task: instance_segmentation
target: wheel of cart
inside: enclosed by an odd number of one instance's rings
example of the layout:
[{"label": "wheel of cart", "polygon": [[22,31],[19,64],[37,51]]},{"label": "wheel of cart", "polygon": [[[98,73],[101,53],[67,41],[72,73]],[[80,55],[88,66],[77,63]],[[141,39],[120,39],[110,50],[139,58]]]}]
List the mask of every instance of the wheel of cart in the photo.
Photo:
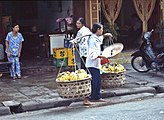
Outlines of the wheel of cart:
[{"label": "wheel of cart", "polygon": [[10,71],[11,63],[9,62],[4,62],[5,57],[4,52],[4,48],[2,44],[0,44],[0,77],[2,77],[3,73],[9,73]]},{"label": "wheel of cart", "polygon": [[0,76],[1,78],[4,73],[9,73],[10,71],[11,63],[9,62],[0,62]]}]

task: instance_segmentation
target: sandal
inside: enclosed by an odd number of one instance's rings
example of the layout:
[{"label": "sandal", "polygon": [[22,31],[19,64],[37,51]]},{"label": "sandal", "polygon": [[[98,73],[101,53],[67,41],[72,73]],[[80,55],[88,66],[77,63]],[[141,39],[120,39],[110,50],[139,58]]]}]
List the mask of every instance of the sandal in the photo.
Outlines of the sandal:
[{"label": "sandal", "polygon": [[104,99],[101,98],[97,100],[90,100],[93,102],[108,102]]},{"label": "sandal", "polygon": [[84,107],[85,106],[90,106],[95,104],[92,102],[83,102]]},{"label": "sandal", "polygon": [[21,76],[17,76],[18,80],[19,79],[23,78]]},{"label": "sandal", "polygon": [[94,104],[93,102],[90,102],[86,97],[83,102],[83,105],[86,106],[90,106]]},{"label": "sandal", "polygon": [[18,77],[15,76],[13,76],[12,79],[14,80]]}]

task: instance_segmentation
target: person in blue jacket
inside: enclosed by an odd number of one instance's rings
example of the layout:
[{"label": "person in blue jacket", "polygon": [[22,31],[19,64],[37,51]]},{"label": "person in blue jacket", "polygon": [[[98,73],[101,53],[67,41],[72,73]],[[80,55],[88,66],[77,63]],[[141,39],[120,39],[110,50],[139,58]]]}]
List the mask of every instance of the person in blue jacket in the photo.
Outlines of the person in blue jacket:
[{"label": "person in blue jacket", "polygon": [[17,78],[21,79],[21,72],[19,59],[21,55],[22,45],[22,41],[23,43],[24,39],[22,35],[19,31],[19,25],[17,24],[13,24],[12,28],[12,32],[11,30],[7,35],[5,40],[6,48],[6,52],[8,60],[8,61],[12,63],[11,66],[10,72],[12,79],[16,79]]}]

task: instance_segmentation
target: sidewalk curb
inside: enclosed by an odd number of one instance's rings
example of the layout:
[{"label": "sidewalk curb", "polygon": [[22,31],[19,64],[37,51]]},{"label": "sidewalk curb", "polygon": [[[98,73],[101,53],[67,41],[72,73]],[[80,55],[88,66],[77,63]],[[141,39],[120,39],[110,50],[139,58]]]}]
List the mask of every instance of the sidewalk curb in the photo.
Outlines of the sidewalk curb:
[{"label": "sidewalk curb", "polygon": [[[24,113],[26,111],[31,111],[43,109],[52,108],[61,107],[65,106],[63,107],[69,106],[71,103],[76,102],[80,102],[84,100],[82,99],[73,100],[71,99],[64,99],[60,98],[59,100],[52,99],[50,100],[44,101],[40,103],[34,102],[24,103],[23,102],[21,107]],[[101,93],[103,99],[104,98],[109,98],[110,100],[110,97],[117,97],[121,96],[122,97],[130,95],[141,94],[148,93],[154,95],[155,92],[156,94],[156,92],[155,88],[151,87],[140,87],[138,88],[124,89],[120,90],[116,89],[118,90],[112,90],[112,92],[109,90],[105,91]]]},{"label": "sidewalk curb", "polygon": [[[117,96],[105,99],[108,101],[104,103],[104,102],[97,103],[94,105],[90,107],[97,107],[109,105],[112,105],[126,102],[135,101],[141,101],[143,99],[153,98],[154,97],[155,99],[155,95],[151,93],[140,93],[136,94],[121,96]],[[78,102],[76,103],[71,104],[68,108],[75,108],[73,109],[77,108],[81,108],[86,106],[83,106],[83,104],[79,102]]]},{"label": "sidewalk curb", "polygon": [[0,106],[0,115],[10,115],[11,114],[10,109],[9,107]]},{"label": "sidewalk curb", "polygon": [[105,98],[117,96],[121,96],[134,94],[143,93],[156,93],[156,89],[152,87],[140,87],[136,88],[129,88],[131,89],[125,88],[119,88],[118,90],[118,88],[114,90],[109,90],[111,89],[106,90],[100,94],[103,96],[101,97]]},{"label": "sidewalk curb", "polygon": [[158,91],[164,93],[164,86],[159,86],[158,90],[160,90]]},{"label": "sidewalk curb", "polygon": [[44,101],[40,103],[34,102],[34,101],[26,103],[22,103],[21,106],[22,112],[31,111],[43,109],[52,108],[59,107],[68,106],[74,101],[67,99],[69,100],[57,100],[53,99],[55,100],[50,100]]}]

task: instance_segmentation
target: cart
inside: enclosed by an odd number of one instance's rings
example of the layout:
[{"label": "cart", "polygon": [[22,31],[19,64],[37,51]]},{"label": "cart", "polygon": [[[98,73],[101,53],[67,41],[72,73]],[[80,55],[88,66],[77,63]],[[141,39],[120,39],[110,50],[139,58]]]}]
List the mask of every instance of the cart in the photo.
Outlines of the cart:
[{"label": "cart", "polygon": [[6,61],[5,63],[4,58],[4,49],[2,44],[0,44],[0,78],[3,74],[4,73],[9,73],[10,71],[11,63]]},{"label": "cart", "polygon": [[3,74],[4,73],[9,73],[10,71],[11,63],[9,62],[0,62],[0,78]]}]

